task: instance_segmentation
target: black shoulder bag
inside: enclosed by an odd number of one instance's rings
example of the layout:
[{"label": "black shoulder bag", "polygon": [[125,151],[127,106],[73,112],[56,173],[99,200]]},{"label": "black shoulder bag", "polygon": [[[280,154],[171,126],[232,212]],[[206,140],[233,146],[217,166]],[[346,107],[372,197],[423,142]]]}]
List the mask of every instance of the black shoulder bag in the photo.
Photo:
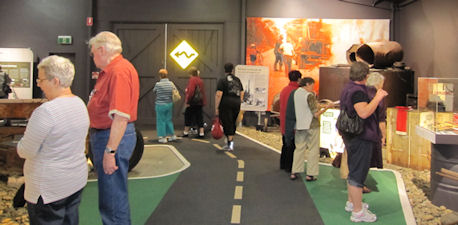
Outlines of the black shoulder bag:
[{"label": "black shoulder bag", "polygon": [[354,135],[358,135],[362,133],[364,129],[364,120],[355,113],[356,114],[352,117],[346,112],[348,111],[344,109],[346,108],[342,108],[338,117],[336,124],[337,129],[342,133],[347,134]]},{"label": "black shoulder bag", "polygon": [[198,85],[196,85],[196,89],[195,87],[194,93],[191,99],[190,100],[189,104],[192,105],[197,105],[201,104],[202,100],[202,94],[200,90],[200,86]]}]

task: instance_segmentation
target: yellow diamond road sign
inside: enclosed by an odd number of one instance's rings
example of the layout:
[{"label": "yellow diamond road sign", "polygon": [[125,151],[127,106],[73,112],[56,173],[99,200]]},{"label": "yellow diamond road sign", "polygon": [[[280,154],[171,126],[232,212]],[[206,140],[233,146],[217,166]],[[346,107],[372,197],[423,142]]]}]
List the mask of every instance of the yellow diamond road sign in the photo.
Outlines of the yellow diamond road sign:
[{"label": "yellow diamond road sign", "polygon": [[171,57],[184,69],[192,62],[197,58],[199,54],[185,41],[183,40],[170,54]]}]

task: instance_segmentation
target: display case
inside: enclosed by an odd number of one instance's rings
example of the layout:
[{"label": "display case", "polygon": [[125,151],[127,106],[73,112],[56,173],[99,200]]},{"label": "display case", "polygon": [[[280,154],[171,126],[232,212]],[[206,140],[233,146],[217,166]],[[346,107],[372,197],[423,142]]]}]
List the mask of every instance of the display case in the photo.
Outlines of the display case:
[{"label": "display case", "polygon": [[418,109],[420,112],[420,123],[417,129],[420,135],[434,143],[443,144],[458,144],[458,94],[453,93],[458,89],[458,78],[418,78]]},{"label": "display case", "polygon": [[443,205],[452,210],[458,210],[458,112],[458,97],[455,91],[458,87],[458,78],[419,78],[418,83],[418,107],[420,114],[420,122],[416,129],[418,135],[430,141],[431,145],[431,195],[432,203],[438,206]]}]

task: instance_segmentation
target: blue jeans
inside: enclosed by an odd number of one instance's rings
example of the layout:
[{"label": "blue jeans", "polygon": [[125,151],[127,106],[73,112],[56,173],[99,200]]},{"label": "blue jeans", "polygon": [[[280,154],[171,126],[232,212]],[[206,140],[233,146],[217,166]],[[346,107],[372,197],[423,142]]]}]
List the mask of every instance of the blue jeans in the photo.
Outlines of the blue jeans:
[{"label": "blue jeans", "polygon": [[156,102],[155,106],[156,114],[156,124],[157,134],[159,137],[163,137],[167,136],[174,135],[174,129],[172,120],[173,104],[174,103],[158,104]]},{"label": "blue jeans", "polygon": [[104,225],[112,225],[116,224],[123,225],[131,225],[127,185],[127,177],[129,165],[129,160],[136,144],[136,138],[135,127],[133,123],[128,123],[127,127],[115,154],[116,164],[119,168],[113,174],[109,175],[105,174],[103,168],[103,161],[104,151],[108,141],[110,133],[110,129],[100,130],[91,129],[90,135],[91,147],[94,158],[94,164],[96,169],[98,180],[99,204],[99,210],[101,215],[102,221]]},{"label": "blue jeans", "polygon": [[57,201],[46,204],[44,204],[41,195],[39,198],[37,203],[35,204],[28,202],[27,207],[29,215],[30,224],[33,225],[78,225],[79,221],[78,208],[80,204],[81,198],[82,189],[68,197]]}]

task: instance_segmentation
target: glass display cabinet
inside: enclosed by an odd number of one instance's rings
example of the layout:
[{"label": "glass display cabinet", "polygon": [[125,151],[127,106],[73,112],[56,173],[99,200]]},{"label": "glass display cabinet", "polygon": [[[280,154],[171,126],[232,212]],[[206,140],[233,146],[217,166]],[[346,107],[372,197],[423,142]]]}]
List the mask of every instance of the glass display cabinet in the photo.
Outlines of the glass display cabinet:
[{"label": "glass display cabinet", "polygon": [[429,140],[433,143],[444,144],[458,144],[458,94],[453,93],[458,89],[458,78],[418,78],[418,109],[420,112],[420,123],[417,132],[423,137]]},{"label": "glass display cabinet", "polygon": [[420,112],[420,123],[416,128],[417,134],[431,142],[431,193],[432,203],[439,206],[443,205],[450,209],[458,211],[458,93],[454,93],[458,88],[458,78],[418,78],[418,109]]}]

